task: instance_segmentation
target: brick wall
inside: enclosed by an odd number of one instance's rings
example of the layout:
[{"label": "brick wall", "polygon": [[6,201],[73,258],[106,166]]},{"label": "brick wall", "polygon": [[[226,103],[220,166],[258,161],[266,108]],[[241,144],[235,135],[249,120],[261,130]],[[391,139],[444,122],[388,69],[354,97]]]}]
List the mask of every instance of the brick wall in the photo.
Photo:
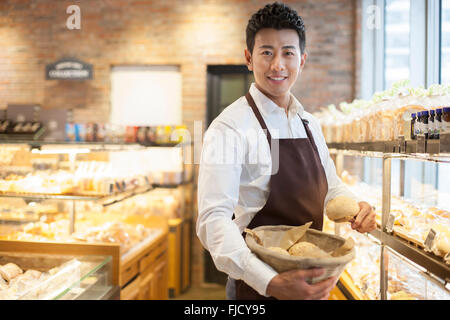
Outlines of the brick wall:
[{"label": "brick wall", "polygon": [[[194,120],[204,120],[206,115],[206,69],[208,64],[244,64],[245,28],[250,15],[269,1],[215,0],[60,0],[1,0],[0,5],[0,109],[6,107],[7,103],[39,103],[45,108],[71,107],[75,109],[74,114],[75,121],[108,121],[110,106],[110,70],[112,65],[158,65],[162,64],[179,65],[182,75],[182,86],[183,121],[192,130]],[[301,0],[285,2],[298,11],[304,18],[307,29],[307,49],[309,57],[301,78],[296,84],[293,91],[308,111],[314,111],[317,107],[354,99],[357,88],[358,70],[355,66],[358,60],[355,28],[358,23],[358,0]],[[94,65],[94,79],[90,81],[45,81],[45,65],[66,56],[72,56]],[[67,7],[73,3],[81,7],[81,30],[70,30],[66,29]],[[202,268],[201,246],[194,236],[193,275],[194,284],[201,282]]]}]

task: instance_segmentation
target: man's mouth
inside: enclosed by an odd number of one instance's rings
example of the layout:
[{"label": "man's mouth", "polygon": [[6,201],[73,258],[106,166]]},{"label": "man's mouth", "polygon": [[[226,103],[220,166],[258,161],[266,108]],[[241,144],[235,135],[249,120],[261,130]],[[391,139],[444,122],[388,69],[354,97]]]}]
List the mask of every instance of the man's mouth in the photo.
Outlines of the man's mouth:
[{"label": "man's mouth", "polygon": [[288,78],[284,76],[269,76],[267,77],[269,80],[276,81],[282,81]]}]

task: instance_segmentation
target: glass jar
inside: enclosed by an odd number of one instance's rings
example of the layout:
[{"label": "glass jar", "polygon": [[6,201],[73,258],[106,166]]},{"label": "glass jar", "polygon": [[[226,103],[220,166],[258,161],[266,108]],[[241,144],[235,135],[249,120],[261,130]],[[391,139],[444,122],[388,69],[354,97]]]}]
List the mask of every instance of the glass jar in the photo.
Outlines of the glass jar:
[{"label": "glass jar", "polygon": [[450,107],[444,107],[442,110],[442,129],[441,133],[445,133],[446,134],[450,133]]},{"label": "glass jar", "polygon": [[422,115],[422,111],[421,111],[417,113],[417,119],[415,125],[415,134],[417,138],[417,135],[423,134],[423,126],[422,119],[423,119]]},{"label": "glass jar", "polygon": [[411,116],[411,139],[416,139],[415,131],[416,121],[416,113],[412,113]]},{"label": "glass jar", "polygon": [[428,139],[429,135],[429,111],[423,111],[422,114],[422,122],[423,134],[425,135],[425,139]]},{"label": "glass jar", "polygon": [[431,110],[429,111],[430,115],[428,120],[429,126],[429,139],[435,139],[436,137],[436,131],[435,114],[435,110]]},{"label": "glass jar", "polygon": [[440,137],[440,133],[442,129],[442,109],[440,108],[438,109],[436,109],[436,114],[435,121],[437,133],[436,135],[436,139],[439,139]]}]

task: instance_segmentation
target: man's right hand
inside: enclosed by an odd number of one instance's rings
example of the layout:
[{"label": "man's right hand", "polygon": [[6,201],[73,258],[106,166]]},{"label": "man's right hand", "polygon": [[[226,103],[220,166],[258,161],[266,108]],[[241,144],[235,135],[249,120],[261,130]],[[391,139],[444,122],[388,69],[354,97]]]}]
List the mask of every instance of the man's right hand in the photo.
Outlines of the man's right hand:
[{"label": "man's right hand", "polygon": [[308,284],[307,280],[321,275],[326,271],[323,269],[310,269],[308,270],[294,270],[281,273],[276,276],[270,281],[266,291],[267,294],[280,300],[324,300],[328,299],[330,291],[333,289],[337,282],[338,277],[332,277],[315,284]]}]

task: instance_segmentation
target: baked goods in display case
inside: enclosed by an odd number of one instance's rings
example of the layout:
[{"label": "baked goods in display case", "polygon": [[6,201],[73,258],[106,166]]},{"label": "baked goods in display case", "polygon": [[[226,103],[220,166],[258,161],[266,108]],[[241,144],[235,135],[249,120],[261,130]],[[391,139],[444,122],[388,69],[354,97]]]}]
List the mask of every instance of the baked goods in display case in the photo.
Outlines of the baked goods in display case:
[{"label": "baked goods in display case", "polygon": [[21,199],[3,199],[0,203],[0,224],[6,222],[29,222],[38,221],[41,216],[45,214],[54,214],[58,213],[58,208],[56,203],[46,202],[48,203],[31,203],[30,205],[26,205]]},{"label": "baked goods in display case", "polygon": [[151,174],[147,172],[131,175],[128,171],[125,175],[120,173],[121,170],[112,168],[110,164],[106,163],[92,161],[90,162],[82,162],[74,173],[60,170],[54,172],[38,171],[22,175],[14,174],[10,174],[4,175],[0,182],[0,193],[27,194],[69,195],[83,195],[103,196],[134,189],[139,186],[145,186],[150,184]]},{"label": "baked goods in display case", "polygon": [[88,286],[95,285],[97,291],[100,289],[106,290],[110,289],[108,278],[110,257],[101,256],[83,257],[64,256],[60,255],[26,254],[7,252],[0,252],[0,300],[41,300],[64,299],[73,299],[81,296],[85,293]]},{"label": "baked goods in display case", "polygon": [[[431,278],[407,259],[397,254],[392,250],[387,249],[384,255],[385,265],[388,273],[387,300],[446,300],[450,299],[450,292],[444,288],[435,280]],[[352,237],[355,241],[355,248],[356,252],[355,259],[347,265],[346,271],[365,299],[373,300],[380,299],[380,267],[381,245],[374,239],[372,239],[351,229],[349,225],[344,223],[340,225],[340,234],[344,237]]]},{"label": "baked goods in display case", "polygon": [[13,263],[8,263],[0,267],[0,274],[3,278],[4,284],[0,286],[0,299],[5,300],[28,299],[50,299],[55,297],[52,296],[59,287],[61,291],[77,281],[79,278],[77,271],[81,264],[77,259],[73,259],[68,262],[44,272],[31,269],[24,271],[20,267]]},{"label": "baked goods in display case", "polygon": [[77,231],[69,235],[69,219],[62,216],[51,219],[44,217],[38,222],[26,224],[17,231],[14,231],[6,235],[0,236],[0,240],[44,241],[68,242],[107,243],[115,243],[120,244],[122,258],[131,251],[136,250],[141,246],[150,242],[163,232],[158,228],[147,228],[142,225],[127,224],[119,221],[111,222],[107,222],[99,225],[89,220],[79,219],[76,225]]},{"label": "baked goods in display case", "polygon": [[[411,123],[418,113],[428,112],[426,121],[422,121],[426,115],[421,114],[418,123],[426,124],[426,132],[420,132],[434,139],[440,129],[441,122],[434,121],[434,115],[438,112],[443,112],[442,108],[450,105],[450,86],[442,85],[433,85],[427,90],[421,87],[417,88],[410,87],[409,80],[396,82],[390,89],[383,92],[375,93],[370,101],[357,99],[350,103],[344,102],[339,103],[339,109],[333,104],[313,114],[319,121],[327,143],[393,141],[404,135],[405,139],[414,139],[414,133],[411,135]],[[434,127],[428,126],[428,120],[433,110],[432,118]]]},{"label": "baked goods in display case", "polygon": [[[429,250],[438,256],[443,258],[447,264],[450,264],[449,258],[444,259],[446,255],[450,252],[450,211],[439,208],[418,203],[391,194],[390,213],[395,216],[393,228],[394,234],[404,239],[412,242],[418,245],[425,250]],[[381,218],[382,198],[380,188],[374,187],[365,183],[359,182],[348,186],[356,194],[363,194],[365,200],[375,207],[376,217],[378,226],[381,226]],[[425,247],[425,241],[431,229],[436,233],[435,238],[430,248]],[[345,183],[350,175],[347,171],[342,179]],[[357,178],[353,177],[349,179],[354,182]]]},{"label": "baked goods in display case", "polygon": [[355,259],[348,264],[346,268],[346,271],[355,285],[360,291],[364,298],[370,300],[376,300],[380,299],[380,245],[371,239],[351,229],[348,223],[342,223],[339,234],[345,237],[353,237],[355,244]]},{"label": "baked goods in display case", "polygon": [[[111,153],[105,152],[88,153],[79,155],[76,161],[70,160],[68,154],[60,155],[51,153],[61,151],[53,148],[43,150],[43,154],[36,152],[29,152],[27,148],[16,146],[0,146],[0,155],[7,154],[0,162],[0,195],[59,195],[101,197],[113,195],[124,192],[132,192],[138,189],[149,188],[156,186],[175,186],[186,182],[189,166],[183,168],[180,164],[183,152],[180,148],[175,147],[167,150],[163,148],[150,148],[128,151]],[[65,152],[70,153],[72,148],[68,148]],[[130,166],[130,159],[134,159]],[[81,150],[73,152],[86,152]]]}]

